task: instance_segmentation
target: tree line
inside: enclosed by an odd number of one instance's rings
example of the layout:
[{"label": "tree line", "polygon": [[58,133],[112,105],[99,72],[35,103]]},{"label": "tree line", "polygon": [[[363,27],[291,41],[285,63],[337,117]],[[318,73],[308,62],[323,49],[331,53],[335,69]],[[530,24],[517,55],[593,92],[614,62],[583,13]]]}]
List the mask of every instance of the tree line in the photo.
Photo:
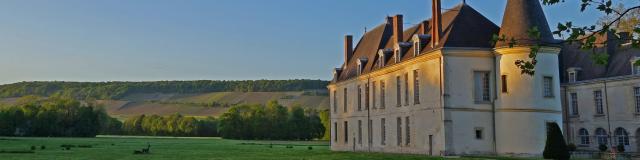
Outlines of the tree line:
[{"label": "tree line", "polygon": [[45,99],[34,96],[27,96],[19,99],[16,105],[10,106],[0,107],[0,136],[29,136],[52,137],[93,137],[99,133],[110,134],[117,134],[122,123],[116,119],[111,117],[101,108],[89,103],[81,103],[72,99],[56,98],[54,97]]},{"label": "tree line", "polygon": [[0,98],[15,97],[20,97],[28,95],[36,95],[46,97],[52,96],[67,97],[81,100],[92,99],[120,99],[130,94],[139,93],[192,93],[225,92],[237,91],[246,92],[267,92],[290,91],[298,91],[324,89],[329,82],[320,80],[253,80],[231,81],[198,80],[200,81],[167,81],[145,82],[64,82],[60,81],[46,82],[21,82],[12,84],[0,85]]},{"label": "tree line", "polygon": [[160,136],[178,136],[187,137],[191,136],[200,137],[213,137],[218,136],[217,131],[217,121],[213,117],[209,117],[202,119],[197,119],[193,117],[186,117],[177,113],[170,116],[163,116],[153,115],[149,116],[143,115],[131,117],[124,121],[122,128],[122,133],[128,135]]},{"label": "tree line", "polygon": [[99,134],[110,135],[174,136],[221,137],[231,139],[257,139],[280,140],[309,140],[318,138],[327,139],[328,135],[329,115],[327,110],[319,111],[299,106],[288,108],[281,105],[276,101],[271,101],[264,105],[259,104],[253,105],[234,105],[218,119],[212,117],[198,118],[183,116],[177,113],[169,116],[145,115],[130,117],[123,122],[109,116],[103,108],[90,103],[77,101],[72,99],[55,97],[43,98],[36,96],[26,96],[21,98],[12,106],[0,106],[0,136],[27,136],[50,137],[94,137]]},{"label": "tree line", "polygon": [[221,137],[228,139],[249,139],[272,140],[310,140],[316,138],[322,138],[325,133],[326,128],[321,118],[319,112],[313,109],[305,109],[299,106],[295,106],[288,108],[281,105],[276,101],[271,101],[264,105],[237,105],[231,108],[225,113],[221,115],[218,122],[219,126],[218,130]]}]

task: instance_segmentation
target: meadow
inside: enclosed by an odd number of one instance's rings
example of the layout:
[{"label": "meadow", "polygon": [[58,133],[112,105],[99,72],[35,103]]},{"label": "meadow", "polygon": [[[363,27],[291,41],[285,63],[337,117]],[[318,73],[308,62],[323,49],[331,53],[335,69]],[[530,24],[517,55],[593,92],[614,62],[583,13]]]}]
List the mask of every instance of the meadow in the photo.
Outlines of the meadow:
[{"label": "meadow", "polygon": [[[422,155],[408,155],[373,153],[333,152],[329,150],[328,142],[302,142],[280,141],[256,141],[228,140],[217,138],[185,138],[163,137],[138,137],[100,136],[96,138],[30,138],[0,137],[0,159],[36,159],[40,160],[69,159],[85,159],[100,160],[123,159],[206,159],[210,160],[225,159],[254,160],[258,159],[289,160],[326,160],[333,159],[337,160],[354,159],[381,160],[385,159],[412,160],[444,159],[436,157],[429,157]],[[133,154],[134,150],[140,150],[150,145],[150,154]],[[33,146],[33,153],[7,153],[19,151],[32,151]],[[462,159],[477,159],[475,158],[458,158]],[[71,146],[67,151],[66,146]]]}]

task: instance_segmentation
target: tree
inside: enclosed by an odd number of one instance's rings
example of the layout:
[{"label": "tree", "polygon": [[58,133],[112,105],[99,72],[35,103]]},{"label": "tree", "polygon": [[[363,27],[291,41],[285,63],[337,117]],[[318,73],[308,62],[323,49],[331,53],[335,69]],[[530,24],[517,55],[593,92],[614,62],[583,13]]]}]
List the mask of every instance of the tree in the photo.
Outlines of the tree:
[{"label": "tree", "polygon": [[[586,50],[591,50],[592,54],[592,58],[595,63],[599,65],[606,65],[608,62],[609,55],[595,49],[599,46],[607,44],[607,40],[600,41],[596,41],[597,35],[604,35],[610,33],[616,33],[617,40],[631,41],[631,46],[635,48],[640,48],[640,26],[636,24],[638,20],[637,16],[640,9],[640,5],[633,6],[626,8],[621,4],[617,8],[613,8],[615,0],[582,0],[579,7],[581,12],[592,9],[605,14],[609,17],[608,20],[600,20],[608,22],[603,24],[594,24],[586,26],[575,26],[572,21],[557,24],[557,30],[552,33],[564,39],[564,40],[548,44],[551,42],[540,42],[540,31],[535,27],[530,29],[528,33],[529,37],[525,39],[517,39],[503,35],[494,35],[493,42],[504,42],[509,44],[509,48],[523,41],[533,41],[538,43],[530,47],[531,51],[529,55],[529,59],[521,60],[516,61],[515,65],[520,68],[523,74],[533,75],[535,72],[535,67],[537,62],[536,58],[538,53],[542,46],[549,45],[572,44],[579,44],[580,48]],[[549,6],[554,5],[558,5],[565,2],[565,0],[542,0],[543,4]],[[623,40],[618,33],[616,27],[620,30],[627,31],[632,31],[634,36],[630,36]],[[640,59],[633,64],[640,65]],[[618,0],[616,4],[620,4],[624,0]],[[632,25],[635,21],[636,25]]]},{"label": "tree", "polygon": [[570,153],[563,136],[560,128],[557,123],[553,122],[554,123],[548,123],[547,126],[547,136],[546,145],[543,153],[543,157],[546,159],[566,160],[570,159]]}]

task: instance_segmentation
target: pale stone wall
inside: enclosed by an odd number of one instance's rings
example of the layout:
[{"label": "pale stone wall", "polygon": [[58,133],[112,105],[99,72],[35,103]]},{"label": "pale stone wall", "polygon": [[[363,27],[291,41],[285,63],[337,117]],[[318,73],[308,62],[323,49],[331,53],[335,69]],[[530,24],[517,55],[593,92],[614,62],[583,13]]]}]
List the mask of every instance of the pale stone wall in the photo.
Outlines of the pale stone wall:
[{"label": "pale stone wall", "polygon": [[[398,65],[388,67],[370,74],[360,76],[356,79],[344,81],[329,86],[330,96],[333,97],[333,90],[337,90],[336,98],[338,107],[337,113],[331,113],[332,124],[331,128],[332,140],[332,150],[341,151],[361,151],[424,154],[440,155],[444,150],[444,134],[440,90],[440,74],[441,66],[439,53],[431,53]],[[366,92],[362,91],[362,111],[357,110],[358,84],[363,91],[368,82],[370,86],[370,110],[366,110],[365,98]],[[419,69],[420,89],[420,104],[414,104],[413,92],[413,73],[415,69]],[[396,75],[401,77],[401,102],[401,106],[397,107]],[[402,145],[397,144],[397,117],[402,118]],[[348,111],[343,113],[343,90],[346,86],[348,93]],[[381,106],[381,81],[385,82],[386,93],[384,110]],[[386,144],[382,144],[381,118],[386,120]],[[410,117],[410,143],[406,145],[406,117]],[[404,77],[405,73],[409,73],[409,95],[405,95]],[[344,121],[348,121],[349,139],[347,143],[344,142]],[[362,120],[362,143],[358,143],[358,120]],[[338,123],[337,142],[333,138],[335,134],[333,126],[334,122]],[[409,96],[409,104],[405,106],[404,96]],[[371,120],[371,132],[369,132],[369,120]],[[375,81],[377,88],[372,88]],[[373,95],[372,89],[377,89]],[[371,134],[371,143],[368,142]],[[428,141],[431,134],[431,143]],[[331,98],[331,104],[335,101]]]},{"label": "pale stone wall", "polygon": [[[640,113],[636,112],[635,107],[636,103],[634,95],[634,87],[640,87],[640,76],[624,76],[610,78],[585,81],[579,81],[575,83],[564,84],[563,86],[565,97],[564,101],[568,122],[565,127],[568,130],[567,137],[568,142],[576,144],[580,149],[591,150],[597,150],[598,146],[597,140],[595,136],[595,129],[602,128],[606,130],[610,136],[609,138],[610,144],[617,145],[616,140],[613,136],[616,128],[622,127],[628,132],[630,145],[625,146],[627,152],[640,152],[638,135],[640,130]],[[602,90],[604,115],[597,115],[595,109],[594,91]],[[578,115],[571,115],[569,96],[570,93],[576,93],[578,101]],[[591,143],[587,145],[581,144],[581,140],[578,131],[582,128],[586,129],[589,133]]]},{"label": "pale stone wall", "polygon": [[[474,97],[474,71],[490,72],[492,76],[494,72],[494,57],[493,50],[475,49],[457,49],[455,50],[444,50],[445,60],[445,76],[445,94],[445,123],[448,127],[447,136],[450,136],[447,142],[447,152],[451,154],[490,154],[494,152],[493,141],[492,107],[491,103],[476,103]],[[475,129],[481,129],[483,136],[480,140],[475,138]],[[490,88],[495,88],[494,80],[492,77]],[[493,98],[493,91],[491,93]]]},{"label": "pale stone wall", "polygon": [[[559,125],[563,125],[562,114],[559,74],[558,70],[559,66],[558,59],[559,48],[545,48],[541,49],[537,56],[538,63],[536,66],[534,75],[522,75],[521,70],[514,65],[516,60],[528,60],[529,48],[525,47],[515,47],[513,48],[505,48],[496,50],[497,56],[499,75],[495,76],[499,79],[501,75],[507,75],[508,92],[505,93],[500,90],[498,99],[496,103],[496,137],[497,153],[502,154],[529,155],[540,155],[544,148],[546,137],[546,122],[555,122]],[[553,92],[552,96],[545,96],[544,93],[543,77],[551,77],[553,81]]]}]

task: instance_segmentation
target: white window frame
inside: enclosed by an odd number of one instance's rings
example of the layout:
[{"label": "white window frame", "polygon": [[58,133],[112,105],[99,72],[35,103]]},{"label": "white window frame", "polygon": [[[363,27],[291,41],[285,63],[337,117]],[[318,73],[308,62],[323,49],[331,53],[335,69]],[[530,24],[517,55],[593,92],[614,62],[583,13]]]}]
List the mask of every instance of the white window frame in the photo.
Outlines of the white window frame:
[{"label": "white window frame", "polygon": [[[474,71],[473,74],[473,79],[472,77],[474,87],[473,88],[473,96],[475,103],[489,103],[491,100],[492,95],[491,94],[491,72],[489,71]],[[480,79],[476,79],[476,75],[481,75]],[[483,85],[481,86],[477,86],[477,84]],[[478,91],[479,88],[482,91]],[[482,82],[477,82],[480,81]]]},{"label": "white window frame", "polygon": [[582,128],[577,132],[579,132],[578,135],[580,139],[580,145],[584,145],[586,146],[590,145],[591,141],[590,139],[589,132],[587,129]]},{"label": "white window frame", "polygon": [[569,92],[570,103],[571,111],[571,115],[575,116],[579,116],[579,105],[577,92],[571,92],[570,94]]},{"label": "white window frame", "polygon": [[640,87],[634,87],[634,92],[635,108],[635,112],[636,114],[640,114]]},{"label": "white window frame", "polygon": [[603,98],[602,91],[600,90],[595,90],[593,93],[594,99],[595,111],[596,115],[604,115],[604,109]]},{"label": "white window frame", "polygon": [[554,80],[552,76],[543,76],[543,96],[547,98],[553,98],[554,96]]}]

